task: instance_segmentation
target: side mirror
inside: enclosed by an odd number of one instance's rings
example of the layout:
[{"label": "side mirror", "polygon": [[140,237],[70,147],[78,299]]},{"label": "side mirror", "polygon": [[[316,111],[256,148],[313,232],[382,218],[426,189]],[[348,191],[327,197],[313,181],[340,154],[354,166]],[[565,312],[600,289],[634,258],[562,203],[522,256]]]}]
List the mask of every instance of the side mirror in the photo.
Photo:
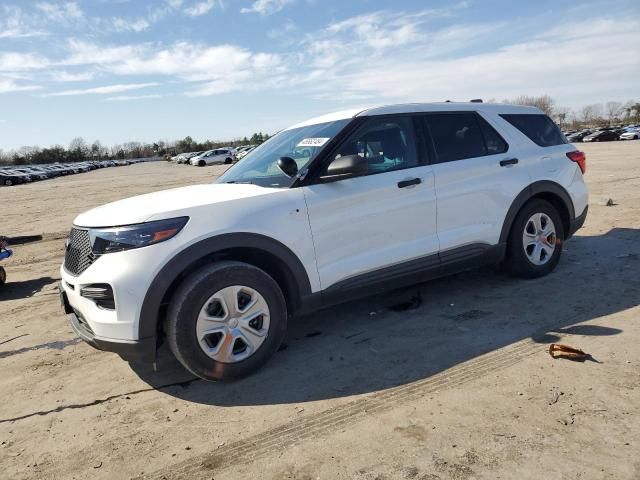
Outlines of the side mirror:
[{"label": "side mirror", "polygon": [[289,157],[280,157],[277,162],[277,166],[283,173],[289,177],[294,177],[298,172],[298,168],[297,164],[293,158]]},{"label": "side mirror", "polygon": [[328,167],[327,172],[324,178],[331,177],[346,177],[348,178],[366,175],[368,172],[368,161],[359,155],[355,154],[343,156],[332,161]]}]

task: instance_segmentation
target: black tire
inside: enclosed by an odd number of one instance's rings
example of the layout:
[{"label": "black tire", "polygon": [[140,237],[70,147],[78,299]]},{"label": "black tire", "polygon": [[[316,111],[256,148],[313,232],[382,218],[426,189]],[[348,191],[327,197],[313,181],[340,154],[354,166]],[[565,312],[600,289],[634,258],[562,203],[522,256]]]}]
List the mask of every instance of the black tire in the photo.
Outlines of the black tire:
[{"label": "black tire", "polygon": [[[185,279],[174,294],[169,306],[164,326],[168,345],[178,361],[193,374],[205,380],[233,380],[249,375],[265,364],[280,346],[285,336],[287,325],[287,307],[282,291],[276,282],[264,271],[252,265],[234,261],[224,261],[206,266],[196,271]],[[196,323],[198,315],[205,302],[218,291],[232,285],[244,285],[257,291],[263,296],[269,308],[270,325],[266,338],[260,347],[249,358],[233,363],[218,362],[204,353],[196,337]]]},{"label": "black tire", "polygon": [[4,182],[5,186],[11,186],[13,185],[13,181],[9,179],[6,179]]},{"label": "black tire", "polygon": [[6,279],[7,277],[6,272],[4,268],[0,266],[0,285],[2,285],[6,283]]},{"label": "black tire", "polygon": [[200,160],[198,163],[198,166],[203,167],[207,164],[206,163],[204,160]]},{"label": "black tire", "polygon": [[225,160],[225,164],[230,164],[232,163],[232,159],[230,158],[226,158]]},{"label": "black tire", "polygon": [[[527,278],[535,278],[547,275],[553,271],[557,265],[560,259],[562,251],[562,243],[565,237],[563,224],[560,216],[555,207],[545,200],[535,199],[524,205],[516,217],[512,225],[508,239],[506,255],[504,265],[505,269],[511,274],[518,277]],[[525,252],[523,241],[523,236],[528,220],[537,213],[546,214],[553,222],[555,226],[556,236],[556,243],[554,251],[549,260],[542,265],[537,265],[530,261]]]}]

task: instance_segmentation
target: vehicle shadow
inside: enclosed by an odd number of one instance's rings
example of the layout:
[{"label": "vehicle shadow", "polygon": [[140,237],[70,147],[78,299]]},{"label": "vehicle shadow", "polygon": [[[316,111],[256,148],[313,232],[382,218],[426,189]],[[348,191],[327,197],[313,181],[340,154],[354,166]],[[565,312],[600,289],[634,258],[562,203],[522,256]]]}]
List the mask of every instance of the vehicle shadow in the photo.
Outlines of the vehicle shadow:
[{"label": "vehicle shadow", "polygon": [[[540,344],[540,354],[544,354],[548,344],[562,340],[580,349],[580,340],[586,336],[608,336],[622,333],[621,325],[608,318],[609,326],[578,324],[640,305],[640,229],[617,228],[598,236],[576,236],[566,244],[563,258],[553,275],[533,280],[517,280],[488,269],[467,272],[382,296],[351,302],[292,320],[285,345],[265,367],[248,378],[229,383],[192,382],[187,385],[162,389],[167,394],[197,403],[226,406],[279,404],[311,401],[380,391],[426,378],[484,354],[509,346],[521,340],[530,339]],[[147,365],[132,364],[131,368],[144,381],[155,387],[192,378],[166,352],[160,356],[157,372]],[[596,351],[590,351],[594,359],[605,364]]]},{"label": "vehicle shadow", "polygon": [[23,281],[12,281],[10,280],[5,284],[0,287],[0,301],[22,299],[31,297],[42,290],[46,286],[55,283],[56,279],[47,276]]}]

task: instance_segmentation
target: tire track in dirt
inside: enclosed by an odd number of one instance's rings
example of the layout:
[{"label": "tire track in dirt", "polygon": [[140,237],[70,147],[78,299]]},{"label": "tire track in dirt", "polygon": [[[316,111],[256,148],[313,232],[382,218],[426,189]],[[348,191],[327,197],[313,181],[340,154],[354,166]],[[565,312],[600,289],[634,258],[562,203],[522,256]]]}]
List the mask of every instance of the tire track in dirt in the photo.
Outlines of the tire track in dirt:
[{"label": "tire track in dirt", "polygon": [[507,368],[533,354],[543,351],[543,346],[530,339],[520,341],[500,350],[487,353],[424,379],[355,400],[355,401],[304,417],[220,448],[211,453],[192,458],[141,477],[139,479],[184,479],[211,478],[211,473],[239,464],[245,464],[281,451],[290,445],[331,433],[345,426],[356,422],[370,415],[384,412],[392,409],[396,406],[445,389],[454,388],[487,374]]}]

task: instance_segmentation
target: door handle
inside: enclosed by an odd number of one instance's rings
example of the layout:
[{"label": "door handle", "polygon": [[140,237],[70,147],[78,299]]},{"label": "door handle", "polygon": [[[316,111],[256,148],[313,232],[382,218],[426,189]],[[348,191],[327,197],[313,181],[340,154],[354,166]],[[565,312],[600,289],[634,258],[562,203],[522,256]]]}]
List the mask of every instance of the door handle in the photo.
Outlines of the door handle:
[{"label": "door handle", "polygon": [[398,188],[404,188],[409,186],[416,185],[420,184],[423,181],[419,178],[414,178],[412,179],[404,180],[397,183]]},{"label": "door handle", "polygon": [[499,163],[501,167],[504,167],[517,164],[519,160],[516,158],[513,158],[509,159],[501,160]]}]

